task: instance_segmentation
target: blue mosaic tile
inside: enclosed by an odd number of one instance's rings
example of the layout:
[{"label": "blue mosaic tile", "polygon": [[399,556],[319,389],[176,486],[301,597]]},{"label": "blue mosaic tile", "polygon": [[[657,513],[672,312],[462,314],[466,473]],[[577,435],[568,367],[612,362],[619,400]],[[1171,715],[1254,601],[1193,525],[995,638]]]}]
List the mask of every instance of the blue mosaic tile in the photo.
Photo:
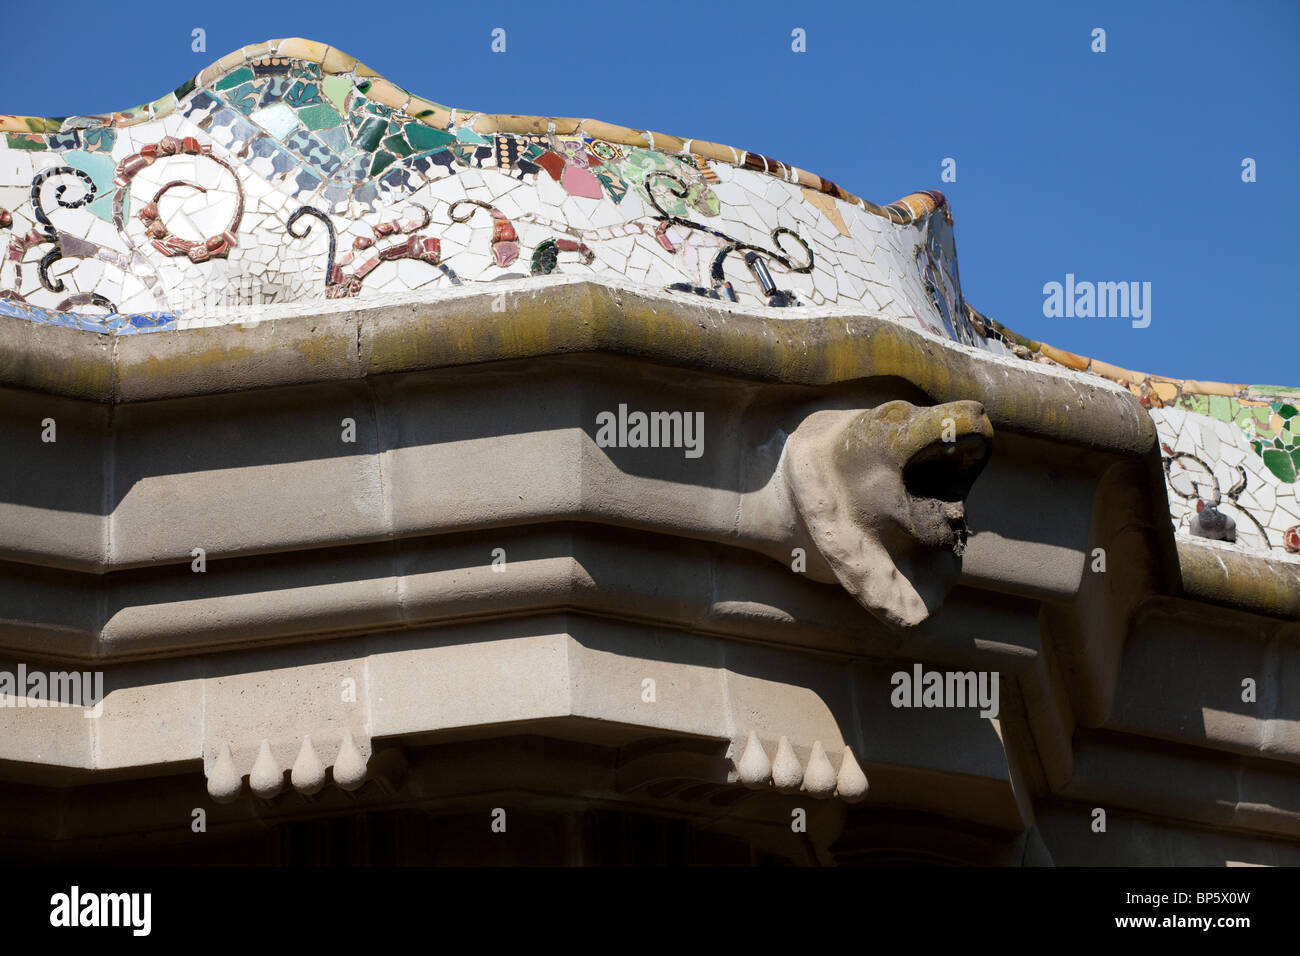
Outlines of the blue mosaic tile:
[{"label": "blue mosaic tile", "polygon": [[106,315],[71,312],[62,312],[8,299],[0,299],[0,314],[39,323],[105,334],[125,334],[158,331],[175,330],[178,314],[170,312],[157,312],[128,315],[112,313]]},{"label": "blue mosaic tile", "polygon": [[[270,159],[271,169],[268,178],[282,175],[292,170],[298,169],[299,165],[294,156],[268,136],[261,136],[250,145],[249,152],[253,159]],[[256,161],[249,164],[256,167]]]},{"label": "blue mosaic tile", "polygon": [[219,109],[223,106],[218,99],[204,91],[198,91],[180,107],[182,114],[196,124]]},{"label": "blue mosaic tile", "polygon": [[313,193],[320,187],[324,180],[313,172],[306,169],[300,169],[294,179],[296,194],[300,196],[305,193]]},{"label": "blue mosaic tile", "polygon": [[313,133],[300,129],[293,132],[285,141],[285,147],[309,163],[325,177],[332,177],[343,164],[343,160],[333,151],[324,145]]}]

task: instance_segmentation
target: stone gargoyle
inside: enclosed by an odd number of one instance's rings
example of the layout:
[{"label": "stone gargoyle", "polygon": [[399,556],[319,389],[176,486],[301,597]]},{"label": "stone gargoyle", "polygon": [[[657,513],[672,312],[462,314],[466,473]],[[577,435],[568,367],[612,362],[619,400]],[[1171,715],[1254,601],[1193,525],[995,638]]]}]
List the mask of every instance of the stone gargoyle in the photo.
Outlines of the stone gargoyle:
[{"label": "stone gargoyle", "polygon": [[900,627],[916,627],[935,612],[958,577],[967,537],[965,499],[991,453],[993,430],[980,402],[962,400],[928,408],[895,399],[868,410],[820,410],[807,417],[787,440],[782,465],[797,537],[802,538],[808,554],[807,574],[815,580],[839,583],[859,602],[881,620]]}]

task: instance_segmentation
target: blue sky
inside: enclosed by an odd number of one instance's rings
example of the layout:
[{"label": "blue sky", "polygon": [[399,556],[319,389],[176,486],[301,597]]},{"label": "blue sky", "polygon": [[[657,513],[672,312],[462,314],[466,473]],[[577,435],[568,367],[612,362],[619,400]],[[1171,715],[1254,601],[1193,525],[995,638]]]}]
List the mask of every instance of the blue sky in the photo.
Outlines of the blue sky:
[{"label": "blue sky", "polygon": [[[0,65],[0,112],[53,116],[118,110],[156,99],[228,51],[270,37],[303,36],[341,47],[404,88],[445,104],[497,112],[583,116],[747,148],[813,171],[883,204],[920,188],[941,188],[953,201],[963,292],[975,307],[1029,337],[1146,372],[1235,382],[1300,385],[1295,224],[1300,214],[1300,106],[1300,2],[890,3],[567,3],[281,4],[228,0],[205,7],[141,0],[127,6],[87,5],[54,17],[43,4],[6,5],[6,34],[33,40],[8,44]],[[1069,273],[1078,280],[1151,282],[1151,324],[1135,329],[1127,319],[1045,318],[1043,285]],[[1242,183],[1240,163],[1248,156],[1257,162],[1257,182]],[[508,31],[505,55],[489,51],[494,27]],[[807,53],[791,52],[791,30],[806,30]],[[206,29],[206,53],[190,50],[194,27]],[[956,159],[957,182],[941,182],[941,162]],[[1106,53],[1092,53],[1092,30],[1106,29]]]}]

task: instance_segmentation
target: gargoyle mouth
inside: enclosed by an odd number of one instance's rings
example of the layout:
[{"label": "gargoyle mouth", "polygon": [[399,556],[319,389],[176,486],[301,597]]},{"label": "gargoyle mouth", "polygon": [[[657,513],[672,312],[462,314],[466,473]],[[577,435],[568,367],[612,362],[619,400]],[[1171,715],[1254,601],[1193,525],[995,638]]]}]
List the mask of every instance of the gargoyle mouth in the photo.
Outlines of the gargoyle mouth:
[{"label": "gargoyle mouth", "polygon": [[903,469],[903,482],[909,501],[912,534],[922,545],[949,551],[958,557],[963,555],[969,534],[965,512],[965,500],[987,461],[991,450],[991,442],[981,432],[967,432],[948,441],[940,440],[926,445],[909,459]]},{"label": "gargoyle mouth", "polygon": [[946,502],[963,502],[989,458],[990,444],[984,435],[976,432],[955,436],[953,441],[940,440],[930,443],[914,454],[904,466],[904,484],[910,496],[923,498],[931,498]]}]

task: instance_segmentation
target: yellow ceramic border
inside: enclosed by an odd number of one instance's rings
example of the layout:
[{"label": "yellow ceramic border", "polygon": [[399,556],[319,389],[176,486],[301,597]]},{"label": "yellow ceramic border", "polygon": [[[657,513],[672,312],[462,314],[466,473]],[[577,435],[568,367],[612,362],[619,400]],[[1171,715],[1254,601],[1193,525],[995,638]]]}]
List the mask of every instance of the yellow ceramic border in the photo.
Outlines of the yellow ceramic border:
[{"label": "yellow ceramic border", "polygon": [[1250,385],[1173,378],[1126,369],[1103,361],[1063,350],[1042,342],[1030,340],[1018,335],[1010,329],[984,316],[967,304],[967,309],[974,324],[993,330],[1014,347],[1019,346],[1020,357],[1044,361],[1075,370],[1092,373],[1125,387],[1149,407],[1162,407],[1180,396],[1193,395],[1220,396],[1249,400]]}]

